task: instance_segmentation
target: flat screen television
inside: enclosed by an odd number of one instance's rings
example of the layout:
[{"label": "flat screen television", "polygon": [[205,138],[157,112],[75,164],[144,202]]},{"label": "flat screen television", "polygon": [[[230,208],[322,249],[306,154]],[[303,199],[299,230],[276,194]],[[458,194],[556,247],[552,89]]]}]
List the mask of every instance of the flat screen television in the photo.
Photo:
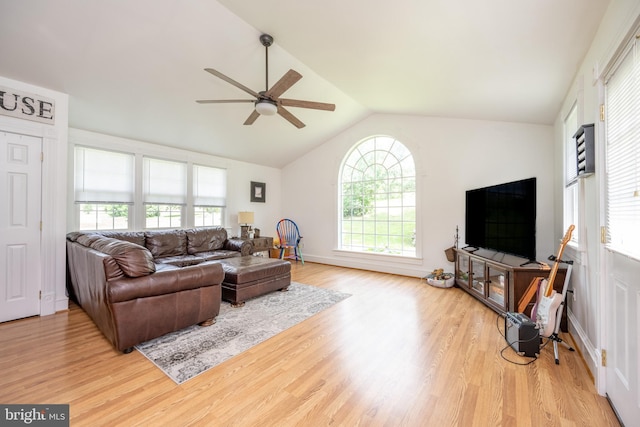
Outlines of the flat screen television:
[{"label": "flat screen television", "polygon": [[534,262],[536,258],[536,177],[477,189],[468,190],[466,194],[465,239],[468,246],[493,250],[525,258]]}]

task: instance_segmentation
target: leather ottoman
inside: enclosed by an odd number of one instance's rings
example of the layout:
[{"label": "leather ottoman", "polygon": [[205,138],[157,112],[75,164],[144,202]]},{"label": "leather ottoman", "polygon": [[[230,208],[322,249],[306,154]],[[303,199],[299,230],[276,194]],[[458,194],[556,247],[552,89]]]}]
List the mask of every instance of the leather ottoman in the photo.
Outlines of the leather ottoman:
[{"label": "leather ottoman", "polygon": [[286,260],[249,256],[244,256],[224,259],[219,261],[223,268],[225,275],[222,285],[222,299],[231,302],[234,307],[242,306],[246,300],[258,296],[277,290],[287,290],[291,282],[291,264]]}]

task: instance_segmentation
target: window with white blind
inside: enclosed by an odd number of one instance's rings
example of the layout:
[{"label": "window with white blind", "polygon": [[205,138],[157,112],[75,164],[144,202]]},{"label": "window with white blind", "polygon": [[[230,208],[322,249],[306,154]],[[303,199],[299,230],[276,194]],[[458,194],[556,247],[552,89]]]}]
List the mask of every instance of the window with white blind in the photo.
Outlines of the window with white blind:
[{"label": "window with white blind", "polygon": [[575,102],[565,118],[564,123],[565,168],[564,214],[564,225],[563,229],[566,230],[572,224],[576,226],[575,230],[573,231],[571,241],[579,242],[579,229],[578,225],[579,215],[579,186],[577,177],[576,144],[575,140],[573,136],[578,129],[577,108]]},{"label": "window with white blind", "polygon": [[145,206],[146,217],[145,228],[170,228],[181,227],[183,223],[184,206],[187,202],[187,167],[186,163],[165,160],[147,157],[143,157],[143,202]]},{"label": "window with white blind", "polygon": [[226,204],[226,171],[222,169],[198,165],[193,165],[193,193],[194,215],[194,224],[196,227],[201,226],[218,226],[222,225],[222,221],[223,209]]},{"label": "window with white blind", "polygon": [[134,155],[126,153],[113,152],[85,147],[76,146],[74,153],[75,166],[74,171],[74,199],[78,208],[79,224],[79,230],[128,229],[131,211],[130,207],[134,200]]},{"label": "window with white blind", "polygon": [[226,206],[226,193],[227,181],[225,169],[202,165],[197,165],[187,161],[174,161],[152,157],[140,152],[125,153],[94,147],[75,145],[73,151],[75,219],[74,223],[78,230],[93,230],[224,226],[224,213]]},{"label": "window with white blind", "polygon": [[640,84],[640,49],[638,45],[639,40],[635,38],[629,45],[605,82],[606,94],[606,125],[607,213],[607,244],[610,249],[640,259]]}]

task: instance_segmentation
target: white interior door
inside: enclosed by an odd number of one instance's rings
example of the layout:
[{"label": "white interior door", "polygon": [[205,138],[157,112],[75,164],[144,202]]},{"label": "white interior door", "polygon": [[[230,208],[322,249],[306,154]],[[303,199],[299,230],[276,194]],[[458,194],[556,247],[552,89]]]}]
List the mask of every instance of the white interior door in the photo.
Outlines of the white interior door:
[{"label": "white interior door", "polygon": [[606,137],[602,147],[605,154],[600,176],[606,186],[603,210],[606,214],[607,248],[604,256],[606,280],[603,286],[606,303],[603,307],[604,329],[604,349],[606,353],[606,392],[625,425],[638,425],[640,418],[640,354],[638,350],[640,317],[638,311],[640,300],[640,200],[638,196],[640,184],[640,27],[638,27],[622,49],[605,81],[605,121]]},{"label": "white interior door", "polygon": [[41,288],[40,242],[41,196],[41,163],[42,139],[36,137],[0,131],[0,322],[36,315],[40,312],[39,292]]},{"label": "white interior door", "polygon": [[638,312],[640,297],[640,283],[638,279],[640,271],[640,263],[630,258],[607,250],[607,257],[609,301],[606,314],[608,318],[607,342],[606,390],[610,399],[623,422],[627,425],[632,425],[640,419],[639,369],[640,357],[638,346],[640,339],[638,323],[640,319]]}]

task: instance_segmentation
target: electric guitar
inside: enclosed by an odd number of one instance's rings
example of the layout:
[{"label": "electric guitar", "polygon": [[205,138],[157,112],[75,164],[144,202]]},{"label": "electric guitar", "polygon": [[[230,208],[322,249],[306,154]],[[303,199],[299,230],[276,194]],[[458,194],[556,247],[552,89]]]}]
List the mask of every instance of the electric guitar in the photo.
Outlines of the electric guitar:
[{"label": "electric guitar", "polygon": [[570,240],[575,225],[570,225],[561,242],[555,262],[548,279],[544,279],[540,284],[538,299],[532,310],[532,319],[538,327],[540,336],[545,337],[549,337],[554,333],[558,308],[563,303],[563,294],[557,293],[553,287],[559,264],[565,247]]}]

